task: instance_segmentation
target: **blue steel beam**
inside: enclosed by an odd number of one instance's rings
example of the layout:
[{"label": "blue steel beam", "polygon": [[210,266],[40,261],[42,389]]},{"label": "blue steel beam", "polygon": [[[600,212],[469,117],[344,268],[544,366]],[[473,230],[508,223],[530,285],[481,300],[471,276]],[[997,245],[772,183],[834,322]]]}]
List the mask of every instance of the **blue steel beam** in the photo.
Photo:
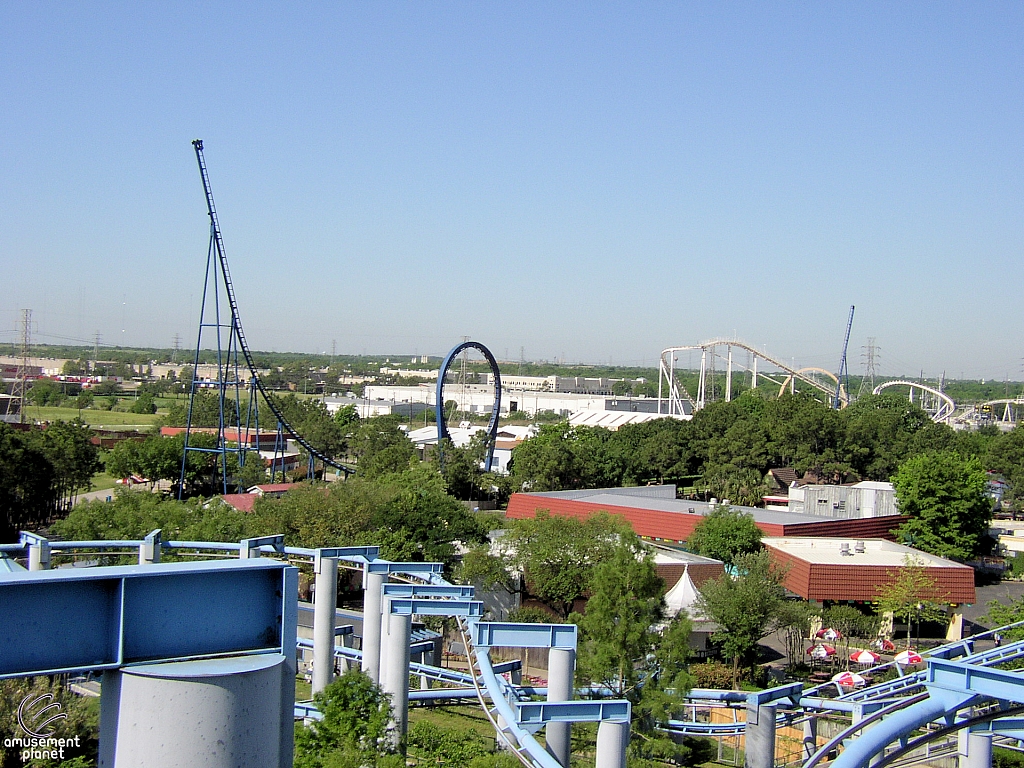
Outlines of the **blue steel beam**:
[{"label": "blue steel beam", "polygon": [[748,705],[758,706],[783,699],[789,699],[795,701],[801,694],[803,687],[803,683],[792,683],[761,691],[747,694],[746,699]]},{"label": "blue steel beam", "polygon": [[928,661],[926,684],[930,692],[939,689],[961,693],[969,693],[999,700],[1020,703],[1024,702],[1024,678],[1016,671],[1009,671],[961,662],[937,659]]},{"label": "blue steel beam", "polygon": [[272,560],[228,560],[25,572],[0,575],[0,678],[118,668],[131,663],[181,660],[215,655],[253,653],[294,653],[296,620],[297,569]]},{"label": "blue steel beam", "polygon": [[239,556],[244,559],[252,556],[255,552],[257,557],[262,547],[271,547],[275,553],[284,554],[284,536],[281,534],[250,538],[241,540],[239,547]]},{"label": "blue steel beam", "polygon": [[442,563],[417,562],[395,562],[378,560],[367,564],[366,569],[367,573],[380,574],[390,574],[395,573],[413,575],[442,574],[444,567]]},{"label": "blue steel beam", "polygon": [[383,584],[383,595],[387,597],[446,598],[454,598],[471,599],[476,595],[473,586],[422,584],[394,583]]},{"label": "blue steel beam", "polygon": [[379,555],[379,546],[353,546],[349,547],[319,548],[311,551],[314,561],[314,569],[319,572],[321,558],[334,558],[351,562],[356,562],[364,564],[377,559]]},{"label": "blue steel beam", "polygon": [[599,722],[604,721],[629,722],[631,714],[631,703],[627,700],[579,700],[581,701],[539,702],[523,702],[516,705],[517,722],[526,727],[535,726],[539,727],[550,722]]},{"label": "blue steel beam", "polygon": [[478,622],[473,628],[473,644],[478,647],[511,647],[575,649],[577,645],[577,626],[570,624],[543,624],[496,622]]},{"label": "blue steel beam", "polygon": [[440,600],[413,598],[389,598],[390,610],[393,615],[423,615],[446,616],[478,617],[483,615],[484,609],[483,603],[479,601],[463,600]]}]

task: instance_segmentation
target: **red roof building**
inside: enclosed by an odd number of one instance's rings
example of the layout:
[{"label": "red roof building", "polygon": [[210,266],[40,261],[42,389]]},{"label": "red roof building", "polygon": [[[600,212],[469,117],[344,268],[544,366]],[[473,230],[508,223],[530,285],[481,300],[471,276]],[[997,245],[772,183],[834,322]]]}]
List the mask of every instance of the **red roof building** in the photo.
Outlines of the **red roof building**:
[{"label": "red roof building", "polygon": [[[684,543],[713,505],[707,502],[675,499],[675,485],[577,491],[512,494],[506,513],[507,517],[517,519],[535,517],[538,511],[584,519],[599,512],[605,512],[623,517],[638,535],[651,540],[672,543]],[[785,537],[829,536],[861,539],[876,538],[892,538],[892,532],[906,519],[900,516],[845,519],[748,507],[736,507],[752,515],[756,524],[766,536]]]},{"label": "red roof building", "polygon": [[229,505],[240,511],[248,513],[253,511],[255,503],[259,496],[255,494],[243,493],[237,494],[224,494],[219,497]]},{"label": "red roof building", "polygon": [[883,539],[815,538],[766,538],[762,542],[772,554],[774,560],[788,569],[784,584],[791,591],[805,599],[819,601],[842,601],[871,602],[878,599],[880,589],[894,581],[909,559],[924,565],[926,575],[935,583],[935,589],[920,595],[921,599],[950,604],[973,604],[976,600],[974,570],[970,567]]}]

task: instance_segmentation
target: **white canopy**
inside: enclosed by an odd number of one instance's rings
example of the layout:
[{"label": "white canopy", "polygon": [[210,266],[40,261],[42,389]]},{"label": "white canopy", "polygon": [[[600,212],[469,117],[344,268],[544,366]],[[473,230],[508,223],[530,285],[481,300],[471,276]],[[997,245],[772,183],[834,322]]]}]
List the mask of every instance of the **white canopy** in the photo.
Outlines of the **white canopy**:
[{"label": "white canopy", "polygon": [[685,610],[690,617],[697,620],[704,620],[703,616],[698,614],[695,605],[699,594],[686,568],[675,585],[665,594],[666,610],[665,615],[667,619],[675,617],[681,610]]}]

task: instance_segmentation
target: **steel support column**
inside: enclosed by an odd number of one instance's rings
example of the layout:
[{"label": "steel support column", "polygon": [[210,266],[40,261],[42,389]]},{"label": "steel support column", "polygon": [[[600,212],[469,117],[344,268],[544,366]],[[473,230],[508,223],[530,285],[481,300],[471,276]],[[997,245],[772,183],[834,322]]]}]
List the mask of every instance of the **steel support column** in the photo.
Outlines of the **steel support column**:
[{"label": "steel support column", "polygon": [[410,661],[411,614],[395,614],[391,612],[391,598],[387,598],[383,623],[386,628],[382,642],[381,688],[390,698],[393,711],[392,739],[395,746],[402,746],[406,734],[408,719],[408,700]]},{"label": "steel support column", "polygon": [[961,763],[961,768],[992,768],[992,734],[983,732],[969,732],[966,736],[965,760]]},{"label": "steel support column", "polygon": [[745,768],[774,768],[776,732],[776,707],[771,705],[762,705],[748,704],[747,710],[746,733]]},{"label": "steel support column", "polygon": [[[572,700],[574,695],[575,649],[569,648],[551,648],[549,652],[548,673],[548,686],[547,701],[554,702]],[[565,768],[569,768],[571,751],[571,722],[549,722],[546,726],[546,750]]]},{"label": "steel support column", "polygon": [[382,614],[383,585],[387,577],[386,574],[366,572],[365,577],[362,636],[362,654],[361,667],[363,672],[375,683],[380,683]]},{"label": "steel support column", "polygon": [[315,582],[314,603],[314,626],[313,630],[314,650],[312,689],[313,694],[323,691],[333,680],[334,672],[335,618],[337,603],[338,559],[323,556],[317,559],[318,568]]},{"label": "steel support column", "polygon": [[608,721],[600,721],[597,734],[595,768],[626,768],[626,750],[629,742],[630,728],[630,722]]}]

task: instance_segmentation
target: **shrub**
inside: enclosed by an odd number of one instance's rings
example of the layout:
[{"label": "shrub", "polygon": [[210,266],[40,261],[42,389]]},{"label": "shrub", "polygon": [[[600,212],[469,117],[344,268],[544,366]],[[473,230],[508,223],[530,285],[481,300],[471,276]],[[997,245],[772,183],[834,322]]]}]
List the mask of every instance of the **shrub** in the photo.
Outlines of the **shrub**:
[{"label": "shrub", "polygon": [[699,688],[726,689],[731,688],[733,684],[733,672],[730,666],[718,661],[709,661],[705,663],[690,665],[690,673],[694,679],[694,687]]},{"label": "shrub", "polygon": [[479,735],[471,731],[462,731],[442,727],[428,721],[420,721],[411,728],[408,735],[408,745],[422,751],[430,758],[446,765],[465,765],[476,758],[489,754],[491,750]]},{"label": "shrub", "polygon": [[509,613],[508,621],[515,623],[562,623],[560,619],[542,608],[528,606],[515,609]]}]

